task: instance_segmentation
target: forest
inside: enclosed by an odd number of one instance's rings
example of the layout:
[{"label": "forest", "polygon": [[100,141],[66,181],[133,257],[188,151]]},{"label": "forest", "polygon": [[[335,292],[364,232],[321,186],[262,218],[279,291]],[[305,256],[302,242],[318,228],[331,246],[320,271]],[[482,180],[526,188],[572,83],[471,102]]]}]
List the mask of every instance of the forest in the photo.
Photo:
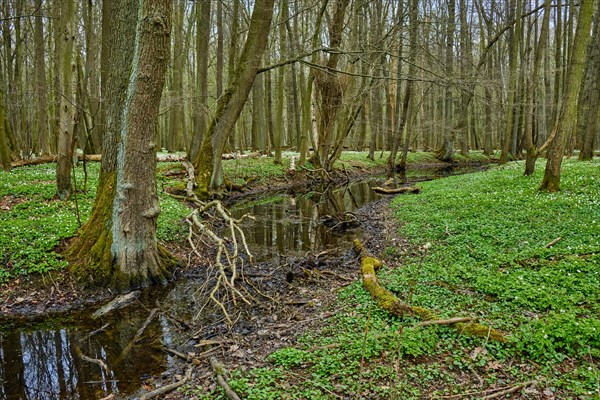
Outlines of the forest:
[{"label": "forest", "polygon": [[0,12],[0,398],[198,398],[203,399],[440,398],[600,398],[600,203],[600,3],[594,0],[256,0],[2,0]]}]

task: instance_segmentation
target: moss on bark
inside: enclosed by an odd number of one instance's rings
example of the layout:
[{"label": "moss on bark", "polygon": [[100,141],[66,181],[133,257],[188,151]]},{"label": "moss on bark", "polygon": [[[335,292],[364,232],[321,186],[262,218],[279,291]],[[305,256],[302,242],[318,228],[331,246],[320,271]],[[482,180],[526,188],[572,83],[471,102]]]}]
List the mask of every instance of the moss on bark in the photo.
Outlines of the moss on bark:
[{"label": "moss on bark", "polygon": [[[391,292],[379,285],[375,271],[383,265],[380,260],[368,254],[359,240],[355,238],[354,243],[354,252],[361,257],[361,270],[365,287],[376,301],[378,306],[389,312],[393,315],[402,316],[406,314],[419,316],[423,320],[429,321],[440,320],[441,318],[433,312],[423,307],[413,306],[407,305],[403,303]],[[502,342],[506,342],[504,335],[500,332],[490,327],[478,323],[471,322],[467,323],[457,323],[448,325],[458,332],[480,337],[489,338],[496,341]]]},{"label": "moss on bark", "polygon": [[101,173],[97,194],[90,219],[79,229],[78,236],[74,238],[64,254],[70,264],[71,270],[79,280],[93,286],[109,283],[112,271],[112,257],[111,253],[112,237],[111,230],[113,201],[115,192],[116,173]]}]

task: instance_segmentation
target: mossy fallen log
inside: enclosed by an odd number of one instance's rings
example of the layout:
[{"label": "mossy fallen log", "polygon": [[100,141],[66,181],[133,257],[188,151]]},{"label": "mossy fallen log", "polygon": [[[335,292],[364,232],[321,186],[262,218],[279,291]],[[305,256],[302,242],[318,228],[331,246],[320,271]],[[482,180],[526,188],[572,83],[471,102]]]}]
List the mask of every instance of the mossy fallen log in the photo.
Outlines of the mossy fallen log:
[{"label": "mossy fallen log", "polygon": [[[361,270],[363,278],[363,283],[367,290],[376,301],[378,306],[396,316],[411,315],[415,315],[425,321],[432,321],[441,320],[441,317],[426,308],[404,304],[392,293],[388,290],[382,287],[378,282],[376,272],[382,265],[381,261],[369,254],[359,240],[355,238],[354,243],[354,251],[361,259]],[[502,333],[492,328],[475,322],[470,321],[468,322],[459,322],[447,325],[458,332],[506,343],[506,339]]]},{"label": "mossy fallen log", "polygon": [[416,187],[410,187],[390,188],[376,187],[372,187],[372,190],[377,193],[382,194],[402,194],[407,193],[418,194],[420,191],[420,189]]}]

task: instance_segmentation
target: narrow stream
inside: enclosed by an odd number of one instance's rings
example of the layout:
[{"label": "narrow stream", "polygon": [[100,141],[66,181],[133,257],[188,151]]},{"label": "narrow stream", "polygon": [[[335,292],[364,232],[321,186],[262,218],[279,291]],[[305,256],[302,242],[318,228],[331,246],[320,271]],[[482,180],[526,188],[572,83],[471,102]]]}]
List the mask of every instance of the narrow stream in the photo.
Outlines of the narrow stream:
[{"label": "narrow stream", "polygon": [[[72,313],[67,316],[19,326],[0,326],[0,399],[98,399],[113,393],[124,395],[132,393],[142,386],[144,379],[164,373],[175,360],[159,348],[178,342],[178,323],[160,315],[149,324],[140,340],[134,343],[133,339],[157,301],[182,310],[187,310],[191,319],[189,293],[202,283],[185,279],[162,288],[153,287],[145,291],[135,304],[96,320],[91,318],[91,311]],[[334,229],[339,217],[352,214],[358,209],[380,198],[370,187],[382,184],[383,178],[371,178],[339,187],[322,187],[307,193],[292,195],[278,195],[231,207],[237,217],[247,213],[254,215],[257,219],[244,221],[243,228],[252,254],[258,262],[268,262],[278,266],[282,258],[303,256],[333,249],[349,249],[352,237],[360,236],[360,227],[351,231]],[[473,172],[480,169],[456,169],[450,170],[410,170],[408,177],[409,182],[428,180],[459,173]]]}]

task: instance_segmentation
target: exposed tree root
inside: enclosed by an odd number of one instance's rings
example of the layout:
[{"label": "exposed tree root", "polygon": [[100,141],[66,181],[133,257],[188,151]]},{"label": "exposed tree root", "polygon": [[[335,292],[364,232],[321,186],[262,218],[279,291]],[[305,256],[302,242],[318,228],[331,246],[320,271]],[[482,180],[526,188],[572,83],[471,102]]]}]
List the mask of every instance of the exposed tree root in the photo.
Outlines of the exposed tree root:
[{"label": "exposed tree root", "polygon": [[407,193],[418,194],[420,191],[420,189],[415,187],[410,187],[390,188],[376,187],[372,187],[372,190],[377,193],[382,194],[402,194]]},{"label": "exposed tree root", "polygon": [[[357,238],[354,241],[354,252],[361,257],[361,270],[363,277],[363,283],[373,298],[377,301],[377,305],[394,315],[398,316],[402,316],[406,314],[419,316],[422,320],[429,321],[437,321],[442,319],[440,317],[428,309],[416,306],[407,305],[403,303],[391,292],[379,285],[376,275],[376,270],[380,268],[382,264],[380,260],[368,254],[361,242]],[[458,332],[480,337],[487,338],[501,342],[507,341],[502,333],[492,328],[473,322],[456,322],[448,325]]]},{"label": "exposed tree root", "polygon": [[[245,296],[236,285],[236,280],[240,275],[239,266],[244,264],[240,254],[242,250],[247,255],[249,260],[252,261],[252,255],[249,250],[243,230],[239,226],[244,218],[254,218],[249,215],[245,215],[238,219],[233,218],[220,201],[216,200],[205,202],[200,200],[194,192],[195,175],[193,166],[189,161],[182,162],[188,173],[188,181],[186,187],[186,196],[172,196],[190,202],[195,208],[185,220],[189,226],[188,241],[194,254],[202,258],[199,249],[199,243],[208,243],[216,248],[216,254],[213,265],[216,269],[216,281],[212,289],[205,287],[203,291],[213,303],[220,308],[228,324],[232,326],[233,322],[227,310],[226,304],[230,301],[236,306],[238,299],[247,304],[251,304],[247,297],[251,297],[247,292]],[[211,216],[226,224],[230,238],[219,237],[208,221]]]}]

